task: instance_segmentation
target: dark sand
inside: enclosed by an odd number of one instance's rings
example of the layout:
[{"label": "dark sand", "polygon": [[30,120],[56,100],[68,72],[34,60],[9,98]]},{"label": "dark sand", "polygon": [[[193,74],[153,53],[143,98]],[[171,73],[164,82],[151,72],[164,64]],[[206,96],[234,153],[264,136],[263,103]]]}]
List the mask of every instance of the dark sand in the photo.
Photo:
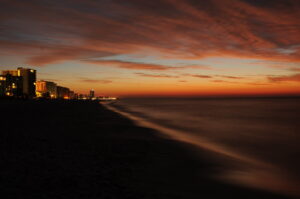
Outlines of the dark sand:
[{"label": "dark sand", "polygon": [[68,198],[72,199],[81,198],[120,198],[124,199],[159,198],[175,199],[180,198],[241,198],[284,198],[283,196],[221,183],[210,179],[208,174],[215,172],[217,165],[208,159],[205,151],[197,150],[191,146],[157,136],[157,132],[146,128],[135,126],[132,122],[94,102],[50,101],[2,101],[0,103],[1,124],[0,143],[0,197],[5,199],[12,198],[36,198],[40,199],[49,198]]}]

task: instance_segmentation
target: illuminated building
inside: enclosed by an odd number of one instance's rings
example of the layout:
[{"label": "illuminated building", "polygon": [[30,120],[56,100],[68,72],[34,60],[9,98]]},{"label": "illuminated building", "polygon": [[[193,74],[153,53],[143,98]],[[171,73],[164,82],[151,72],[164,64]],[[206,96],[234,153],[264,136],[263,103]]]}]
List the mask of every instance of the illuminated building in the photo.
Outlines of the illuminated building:
[{"label": "illuminated building", "polygon": [[57,98],[64,99],[69,99],[70,97],[70,89],[65,87],[57,86]]},{"label": "illuminated building", "polygon": [[2,71],[2,74],[0,79],[1,83],[0,94],[1,95],[11,96],[32,98],[35,97],[35,91],[36,71],[32,69],[20,68],[16,69],[18,70],[6,70]]},{"label": "illuminated building", "polygon": [[6,84],[6,77],[4,75],[0,75],[0,96],[5,96]]},{"label": "illuminated building", "polygon": [[4,75],[0,75],[0,96],[20,97],[23,95],[23,87],[22,89],[23,84],[22,77],[17,76],[13,76],[12,73],[9,73],[5,72]]},{"label": "illuminated building", "polygon": [[32,98],[36,96],[36,70],[24,68],[22,68],[21,67],[17,69],[18,73],[18,76],[21,76],[23,80],[23,95],[29,98]]},{"label": "illuminated building", "polygon": [[42,81],[36,81],[36,96],[38,97],[53,98],[57,98],[57,84],[53,82],[47,81],[40,80]]},{"label": "illuminated building", "polygon": [[72,99],[78,99],[78,94],[76,94],[68,88],[60,86],[53,82],[41,80],[36,82],[36,70],[25,68],[20,67],[15,70],[8,70],[2,71],[2,75],[0,75],[0,96],[18,97],[27,98],[42,97],[49,98]]}]

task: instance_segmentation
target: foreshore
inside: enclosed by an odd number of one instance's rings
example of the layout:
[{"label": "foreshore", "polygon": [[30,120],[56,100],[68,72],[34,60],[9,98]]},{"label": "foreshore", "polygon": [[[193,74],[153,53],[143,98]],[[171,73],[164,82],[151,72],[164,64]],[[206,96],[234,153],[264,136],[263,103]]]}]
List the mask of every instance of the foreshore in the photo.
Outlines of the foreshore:
[{"label": "foreshore", "polygon": [[46,101],[14,100],[0,100],[1,120],[0,147],[0,197],[5,198],[84,198],[88,199],[95,198],[119,198],[126,199],[157,198],[172,199],[181,198],[185,199],[194,198],[258,198],[262,199],[269,198],[276,199],[288,197],[253,189],[227,184],[211,179],[210,174],[216,171],[217,165],[206,156],[200,157],[206,152],[184,143],[161,137],[158,132],[151,129],[137,126],[130,120],[114,112],[108,110],[98,103],[90,101],[71,101],[58,100]]}]

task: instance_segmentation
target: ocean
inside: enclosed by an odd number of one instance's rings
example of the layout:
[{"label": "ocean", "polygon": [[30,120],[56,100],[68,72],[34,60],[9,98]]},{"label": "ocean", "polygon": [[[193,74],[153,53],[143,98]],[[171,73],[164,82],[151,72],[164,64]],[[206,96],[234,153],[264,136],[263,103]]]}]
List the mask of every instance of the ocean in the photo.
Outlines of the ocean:
[{"label": "ocean", "polygon": [[212,177],[223,181],[296,196],[300,196],[300,98],[221,98],[217,99],[185,98],[130,98],[126,99],[121,99],[105,106],[128,117],[140,125],[149,127],[157,130],[169,138],[189,143],[207,151],[210,158],[214,159],[219,163],[218,172],[210,174]]}]

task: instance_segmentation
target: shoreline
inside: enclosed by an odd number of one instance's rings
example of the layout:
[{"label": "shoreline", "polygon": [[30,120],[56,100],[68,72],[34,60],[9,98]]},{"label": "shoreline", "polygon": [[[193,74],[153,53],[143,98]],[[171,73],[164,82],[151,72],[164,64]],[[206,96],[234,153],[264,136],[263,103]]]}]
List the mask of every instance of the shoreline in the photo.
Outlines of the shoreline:
[{"label": "shoreline", "polygon": [[3,132],[0,139],[1,159],[5,164],[1,170],[2,179],[0,183],[1,191],[0,195],[13,198],[31,198],[35,197],[46,198],[197,198],[201,197],[208,198],[289,198],[284,196],[263,191],[219,182],[210,178],[211,173],[217,172],[217,165],[205,155],[206,151],[196,150],[194,146],[158,136],[155,130],[135,125],[134,122],[93,102],[67,101],[0,101],[1,113],[6,116],[3,121]]},{"label": "shoreline", "polygon": [[[147,119],[147,117],[141,117],[143,114],[132,112],[121,106],[110,103],[104,105],[106,108],[134,121],[136,125],[152,129],[158,132],[158,136],[166,139],[170,139],[193,146],[197,150],[206,151],[206,156],[211,156],[214,162],[218,162],[217,164],[221,167],[225,167],[216,175],[212,175],[211,177],[217,180],[227,183],[234,184],[238,186],[242,185],[247,187],[264,191],[268,191],[280,194],[290,195],[295,197],[299,196],[298,186],[297,182],[292,179],[282,175],[280,175],[281,169],[270,163],[242,153],[240,153],[219,143],[215,143],[206,138],[191,134],[181,130],[172,128],[158,124]],[[240,164],[236,165],[232,162],[240,162]],[[228,161],[220,161],[225,159]],[[278,189],[279,186],[282,189]]]}]

